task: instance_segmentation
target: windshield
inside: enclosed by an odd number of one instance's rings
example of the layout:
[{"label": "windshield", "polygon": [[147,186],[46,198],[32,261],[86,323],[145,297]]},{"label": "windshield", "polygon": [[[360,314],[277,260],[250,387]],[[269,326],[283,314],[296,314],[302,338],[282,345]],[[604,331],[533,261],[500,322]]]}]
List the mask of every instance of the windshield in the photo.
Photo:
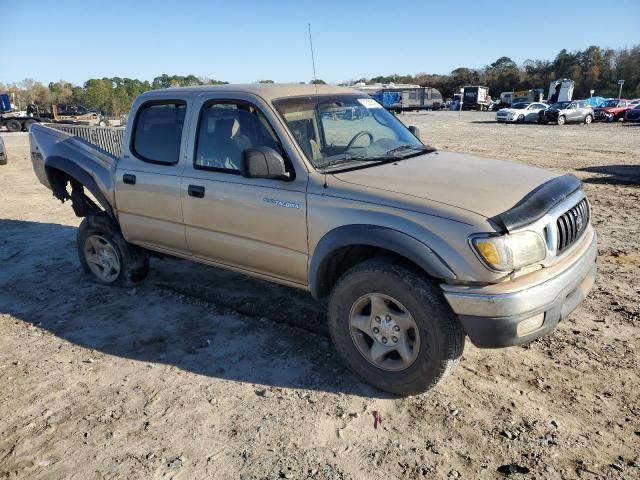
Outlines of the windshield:
[{"label": "windshield", "polygon": [[559,103],[555,103],[549,108],[559,109],[563,109],[567,108],[570,104],[570,102],[557,102]]},{"label": "windshield", "polygon": [[528,103],[517,103],[513,105],[510,107],[513,109],[525,109],[528,105]]},{"label": "windshield", "polygon": [[283,118],[298,144],[315,167],[321,170],[341,168],[350,168],[368,163],[402,159],[433,150],[424,145],[398,120],[379,104],[368,96],[357,95],[326,95],[285,98],[273,101],[274,105]]},{"label": "windshield", "polygon": [[604,108],[613,107],[619,106],[618,105],[619,101],[617,100],[607,100],[603,105]]}]

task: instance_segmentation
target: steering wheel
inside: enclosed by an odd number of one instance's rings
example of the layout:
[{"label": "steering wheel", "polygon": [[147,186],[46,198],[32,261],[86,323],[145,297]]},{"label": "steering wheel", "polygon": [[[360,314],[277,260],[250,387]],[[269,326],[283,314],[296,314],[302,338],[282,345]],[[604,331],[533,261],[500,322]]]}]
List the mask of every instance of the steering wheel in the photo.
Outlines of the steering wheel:
[{"label": "steering wheel", "polygon": [[348,143],[346,147],[346,150],[350,150],[355,142],[361,137],[367,135],[369,138],[370,143],[373,143],[373,136],[371,132],[369,131],[363,130],[356,134]]}]

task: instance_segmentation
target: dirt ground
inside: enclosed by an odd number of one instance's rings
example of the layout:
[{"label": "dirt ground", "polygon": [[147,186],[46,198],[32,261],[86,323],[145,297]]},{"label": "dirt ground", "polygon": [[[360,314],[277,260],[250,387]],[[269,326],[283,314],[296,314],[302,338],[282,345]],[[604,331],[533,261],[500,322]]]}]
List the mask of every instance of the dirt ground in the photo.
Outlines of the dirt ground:
[{"label": "dirt ground", "polygon": [[[8,166],[0,166],[0,478],[61,479],[200,479],[391,479],[400,478],[495,479],[504,465],[517,464],[524,473],[513,473],[512,478],[563,479],[640,478],[640,125],[608,124],[553,126],[495,124],[491,113],[440,112],[400,115],[405,124],[419,126],[424,141],[439,148],[509,159],[576,175],[584,181],[599,236],[599,277],[590,297],[550,336],[523,347],[483,351],[468,343],[460,366],[435,392],[405,399],[388,396],[358,381],[340,362],[328,338],[323,309],[305,293],[174,259],[154,259],[148,280],[135,289],[113,289],[91,283],[80,268],[75,249],[76,219],[69,205],[61,205],[37,181],[30,166],[27,135],[3,133],[10,157]],[[382,425],[374,429],[373,411],[381,413]]]}]

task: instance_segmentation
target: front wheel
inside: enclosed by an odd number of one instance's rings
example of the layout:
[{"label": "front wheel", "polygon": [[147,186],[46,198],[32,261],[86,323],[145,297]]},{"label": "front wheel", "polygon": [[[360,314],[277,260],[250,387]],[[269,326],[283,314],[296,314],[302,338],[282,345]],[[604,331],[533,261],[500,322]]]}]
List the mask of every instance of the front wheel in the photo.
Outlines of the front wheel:
[{"label": "front wheel", "polygon": [[142,249],[126,242],[119,229],[105,212],[88,215],[80,224],[77,234],[77,248],[80,261],[83,268],[97,282],[104,285],[129,286],[141,281],[147,276],[149,268],[148,254]]},{"label": "front wheel", "polygon": [[22,124],[19,120],[13,119],[10,120],[5,123],[7,130],[10,132],[18,132],[22,130]]},{"label": "front wheel", "polygon": [[524,115],[519,115],[518,120],[517,118],[517,123],[520,123],[521,124],[525,122],[525,118]]},{"label": "front wheel", "polygon": [[566,119],[563,115],[559,116],[557,120],[557,124],[561,126],[566,124]]},{"label": "front wheel", "polygon": [[591,124],[593,120],[593,119],[592,115],[587,115],[585,118],[584,123],[587,124]]},{"label": "front wheel", "polygon": [[330,333],[339,355],[351,370],[371,385],[386,391],[403,395],[420,394],[434,387],[452,371],[462,354],[464,348],[465,334],[457,318],[444,299],[437,285],[425,275],[408,267],[381,260],[371,260],[355,266],[343,275],[334,288],[330,296],[328,318]]}]

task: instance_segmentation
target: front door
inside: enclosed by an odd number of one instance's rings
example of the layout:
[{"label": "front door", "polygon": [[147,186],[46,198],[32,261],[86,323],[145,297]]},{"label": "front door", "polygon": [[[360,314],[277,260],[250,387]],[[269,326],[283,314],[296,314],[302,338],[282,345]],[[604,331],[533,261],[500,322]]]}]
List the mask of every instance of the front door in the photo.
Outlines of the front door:
[{"label": "front door", "polygon": [[187,102],[183,100],[167,99],[144,103],[138,108],[132,129],[130,141],[123,144],[123,154],[118,163],[115,175],[116,201],[118,216],[122,231],[127,241],[152,248],[184,253],[188,253],[181,204],[181,172],[184,166],[180,161],[180,153],[186,146],[184,127],[187,107]]},{"label": "front door", "polygon": [[197,104],[197,121],[192,122],[197,130],[182,180],[182,202],[188,247],[194,256],[239,269],[302,285],[307,285],[308,252],[306,222],[306,172],[294,172],[290,165],[292,181],[244,178],[240,173],[241,154],[246,148],[270,147],[286,155],[277,136],[268,119],[254,103],[244,100],[203,96]]}]

